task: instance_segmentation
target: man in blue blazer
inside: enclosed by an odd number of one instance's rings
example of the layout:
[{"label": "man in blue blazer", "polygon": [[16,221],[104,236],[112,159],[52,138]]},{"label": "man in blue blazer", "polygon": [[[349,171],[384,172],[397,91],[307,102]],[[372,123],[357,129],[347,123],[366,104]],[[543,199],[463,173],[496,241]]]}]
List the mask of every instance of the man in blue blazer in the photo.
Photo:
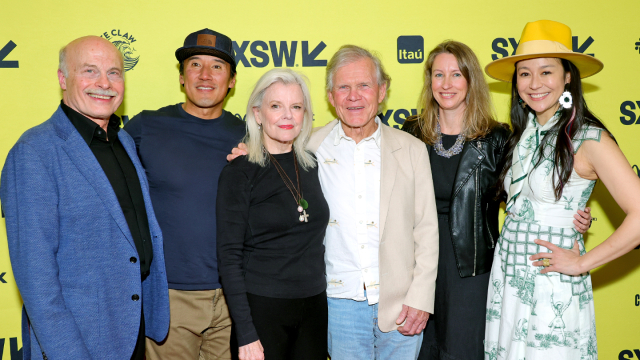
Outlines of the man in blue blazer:
[{"label": "man in blue blazer", "polygon": [[169,307],[162,238],[150,201],[145,173],[136,155],[135,143],[127,133],[119,129],[120,119],[113,114],[122,102],[124,90],[124,72],[122,54],[106,39],[91,36],[75,40],[61,50],[58,77],[63,93],[63,101],[50,119],[24,133],[9,153],[1,177],[0,196],[6,217],[7,236],[13,272],[24,302],[23,323],[23,358],[68,359],[144,359],[144,335],[159,341],[166,337],[169,323]]}]

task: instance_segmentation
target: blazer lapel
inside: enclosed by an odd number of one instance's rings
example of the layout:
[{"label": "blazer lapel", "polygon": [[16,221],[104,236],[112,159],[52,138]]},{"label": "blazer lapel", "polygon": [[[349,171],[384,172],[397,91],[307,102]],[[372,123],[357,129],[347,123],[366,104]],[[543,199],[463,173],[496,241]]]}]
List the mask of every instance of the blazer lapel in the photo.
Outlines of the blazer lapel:
[{"label": "blazer lapel", "polygon": [[135,249],[135,245],[127,223],[119,203],[111,185],[102,168],[86,143],[75,129],[64,113],[59,108],[60,114],[56,118],[56,126],[59,134],[66,142],[61,146],[78,170],[92,186],[108,210],[110,214],[129,242]]},{"label": "blazer lapel", "polygon": [[465,184],[471,177],[476,168],[481,164],[484,154],[479,150],[477,146],[482,143],[476,140],[477,141],[469,141],[465,142],[461,155],[461,159],[459,163],[454,183],[455,187],[452,199],[456,196]]},{"label": "blazer lapel", "polygon": [[381,181],[380,188],[380,228],[379,235],[382,240],[387,216],[389,210],[393,187],[395,182],[399,159],[396,156],[396,151],[402,147],[395,137],[392,131],[385,125],[380,122],[381,130],[381,172],[380,177]]}]

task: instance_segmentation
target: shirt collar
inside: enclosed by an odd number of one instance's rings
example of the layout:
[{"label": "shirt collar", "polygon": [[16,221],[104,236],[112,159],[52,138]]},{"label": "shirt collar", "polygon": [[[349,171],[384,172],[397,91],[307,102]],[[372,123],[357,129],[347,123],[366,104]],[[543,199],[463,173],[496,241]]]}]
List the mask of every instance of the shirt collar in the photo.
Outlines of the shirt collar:
[{"label": "shirt collar", "polygon": [[[373,140],[379,149],[381,145],[381,123],[377,115],[374,120],[378,126],[376,130],[373,134],[368,137],[363,139],[362,141],[368,141]],[[338,129],[335,136],[334,141],[334,146],[338,146],[343,138],[348,141],[355,141],[349,137],[345,134],[340,120],[337,125],[336,125]]]},{"label": "shirt collar", "polygon": [[[94,137],[95,137],[107,140],[107,135],[101,129],[98,124],[78,112],[67,105],[61,99],[61,107],[63,111],[80,134],[84,141],[89,145]],[[110,142],[112,137],[114,137],[120,129],[119,125],[121,121],[119,117],[114,114],[109,118],[108,131]]]}]

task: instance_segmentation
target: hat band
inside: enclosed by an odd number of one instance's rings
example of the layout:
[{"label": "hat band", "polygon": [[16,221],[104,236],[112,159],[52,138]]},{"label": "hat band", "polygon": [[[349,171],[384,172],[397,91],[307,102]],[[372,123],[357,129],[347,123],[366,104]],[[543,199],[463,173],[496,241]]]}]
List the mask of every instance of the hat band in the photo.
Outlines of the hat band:
[{"label": "hat band", "polygon": [[562,44],[558,42],[550,40],[532,40],[519,44],[515,55],[543,54],[546,53],[574,53],[572,51]]}]

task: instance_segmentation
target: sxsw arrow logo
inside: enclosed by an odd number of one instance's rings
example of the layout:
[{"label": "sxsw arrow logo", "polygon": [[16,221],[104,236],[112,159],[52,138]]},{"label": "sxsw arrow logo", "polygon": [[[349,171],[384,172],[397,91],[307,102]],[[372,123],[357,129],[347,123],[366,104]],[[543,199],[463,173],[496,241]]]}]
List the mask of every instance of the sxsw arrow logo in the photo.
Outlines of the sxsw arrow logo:
[{"label": "sxsw arrow logo", "polygon": [[299,47],[301,44],[301,67],[319,67],[326,66],[327,60],[317,58],[326,47],[325,43],[321,41],[314,47],[309,45],[309,41],[267,41],[257,40],[255,41],[243,41],[240,43],[233,41],[233,46],[236,63],[245,67],[255,67],[262,68],[268,66],[271,61],[274,67],[283,67],[283,62],[286,67],[300,66],[300,63],[296,61]]},{"label": "sxsw arrow logo", "polygon": [[4,277],[6,274],[6,272],[2,272],[4,273],[0,273],[0,283],[7,283],[5,279],[4,281]]},{"label": "sxsw arrow logo", "polygon": [[19,62],[17,61],[6,61],[4,60],[11,51],[17,46],[14,42],[10,40],[0,51],[0,68],[18,68],[19,66]]}]

